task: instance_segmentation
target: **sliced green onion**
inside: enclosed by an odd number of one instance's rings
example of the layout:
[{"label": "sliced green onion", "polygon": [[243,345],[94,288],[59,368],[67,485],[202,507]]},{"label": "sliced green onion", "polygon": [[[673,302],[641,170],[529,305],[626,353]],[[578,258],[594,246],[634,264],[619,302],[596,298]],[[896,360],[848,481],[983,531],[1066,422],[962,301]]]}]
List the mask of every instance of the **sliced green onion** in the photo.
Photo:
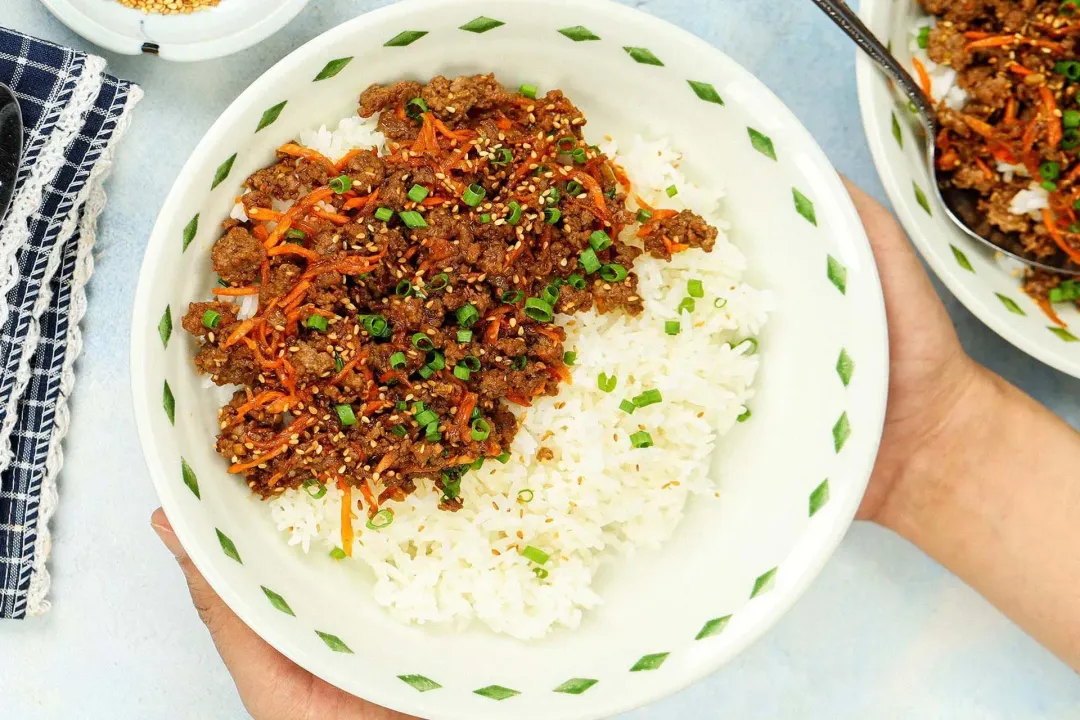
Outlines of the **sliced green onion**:
[{"label": "sliced green onion", "polygon": [[521,552],[522,556],[538,565],[544,565],[550,558],[549,554],[533,546],[526,546]]},{"label": "sliced green onion", "polygon": [[531,172],[532,176],[539,177],[545,175],[550,169],[545,165],[539,165],[536,169]]},{"label": "sliced green onion", "polygon": [[594,250],[590,247],[581,252],[579,256],[579,261],[587,274],[591,274],[599,270],[601,266],[601,264]]},{"label": "sliced green onion", "polygon": [[341,373],[343,370],[345,365],[344,361],[339,354],[335,353],[335,368],[337,373]]},{"label": "sliced green onion", "polygon": [[475,461],[469,465],[470,469],[474,471],[480,471],[483,467],[485,460],[482,456]]},{"label": "sliced green onion", "polygon": [[526,299],[525,304],[524,311],[526,315],[536,321],[545,323],[551,321],[553,317],[553,310],[552,305],[541,298],[533,298],[531,297]]},{"label": "sliced green onion", "polygon": [[559,203],[561,199],[562,194],[558,187],[551,187],[548,191],[547,203],[551,205],[555,205]]},{"label": "sliced green onion", "polygon": [[639,431],[630,436],[632,447],[640,449],[648,448],[654,445],[653,439],[649,433],[645,431]]},{"label": "sliced green onion", "polygon": [[323,332],[326,332],[328,328],[328,322],[326,318],[320,315],[312,314],[305,321],[305,326],[311,329]]},{"label": "sliced green onion", "polygon": [[434,349],[434,344],[430,337],[424,333],[418,332],[411,337],[411,342],[414,347],[424,352],[428,352]]},{"label": "sliced green onion", "polygon": [[520,222],[522,215],[522,209],[520,204],[516,201],[510,201],[507,206],[510,211],[510,214],[507,218],[507,222],[512,225],[516,225]]},{"label": "sliced green onion", "polygon": [[476,207],[482,202],[486,195],[486,189],[478,184],[471,184],[465,191],[462,196],[463,202],[471,207]]},{"label": "sliced green onion", "polygon": [[600,252],[608,248],[613,243],[611,238],[604,230],[597,230],[590,236],[589,241],[590,245],[596,252]]},{"label": "sliced green onion", "polygon": [[695,312],[696,304],[694,298],[687,297],[682,300],[678,307],[677,311],[680,315],[685,311],[691,313]]},{"label": "sliced green onion", "polygon": [[638,407],[632,402],[624,399],[620,403],[619,408],[628,414],[633,414]]},{"label": "sliced green onion", "polygon": [[605,393],[609,393],[613,391],[617,384],[617,376],[613,375],[609,377],[606,373],[602,372],[598,375],[597,384],[599,389]]},{"label": "sliced green onion", "polygon": [[514,359],[512,363],[512,367],[516,370],[520,371],[525,369],[528,363],[527,355],[523,355]]},{"label": "sliced green onion", "polygon": [[392,354],[389,359],[390,365],[392,369],[398,369],[404,367],[407,362],[405,354],[399,351]]},{"label": "sliced green onion", "polygon": [[562,215],[561,210],[553,207],[545,209],[544,213],[545,221],[548,224],[554,225],[560,220]]},{"label": "sliced green onion", "polygon": [[540,580],[546,579],[549,575],[549,571],[542,567],[534,567],[532,570],[535,576]]},{"label": "sliced green onion", "polygon": [[481,224],[490,224],[492,220],[491,213],[485,213],[480,216],[480,220]]},{"label": "sliced green onion", "polygon": [[456,312],[456,318],[460,327],[468,329],[479,320],[479,314],[475,307],[470,303],[460,308]]},{"label": "sliced green onion", "polygon": [[517,500],[519,503],[526,504],[532,501],[535,497],[534,492],[530,489],[525,489],[517,492]]},{"label": "sliced green onion", "polygon": [[527,84],[523,84],[520,88],[520,94],[528,98],[532,99],[536,99],[537,95],[538,89],[536,85]]},{"label": "sliced green onion", "polygon": [[1044,180],[1054,180],[1058,178],[1060,174],[1060,163],[1054,162],[1046,162],[1039,166],[1039,172]]},{"label": "sliced green onion", "polygon": [[687,291],[689,296],[693,298],[704,298],[704,291],[702,281],[695,279],[688,280],[688,286]]},{"label": "sliced green onion", "polygon": [[726,298],[716,298],[714,301],[714,307],[718,309],[722,309],[726,306],[728,302]]},{"label": "sliced green onion", "polygon": [[1055,72],[1064,75],[1073,81],[1080,80],[1080,62],[1069,60],[1071,61],[1060,61],[1055,64]]},{"label": "sliced green onion", "polygon": [[636,216],[637,223],[644,224],[650,221],[653,217],[653,213],[647,210],[643,209],[639,209]]},{"label": "sliced green onion", "polygon": [[423,113],[429,112],[429,108],[425,101],[422,98],[418,97],[409,101],[405,109],[407,115],[415,120],[420,120]]},{"label": "sliced green onion", "polygon": [[734,350],[738,350],[744,346],[748,346],[749,350],[744,354],[750,355],[755,354],[758,349],[758,343],[756,339],[751,337],[743,341],[736,346]]},{"label": "sliced green onion", "polygon": [[433,423],[437,423],[439,419],[438,415],[434,412],[428,409],[424,409],[423,411],[415,415],[414,420],[421,426],[425,427]]},{"label": "sliced green onion", "polygon": [[922,49],[927,49],[929,45],[930,28],[929,26],[925,26],[920,29],[917,40],[918,46]]},{"label": "sliced green onion", "polygon": [[357,420],[352,407],[347,404],[340,404],[335,406],[335,411],[342,426],[352,426],[356,424]]},{"label": "sliced green onion", "polygon": [[577,357],[577,353],[572,351],[568,351],[564,353],[563,363],[568,366],[572,366],[575,364]]},{"label": "sliced green onion", "polygon": [[398,437],[405,437],[407,434],[407,430],[404,425],[399,424],[391,427],[391,433]]},{"label": "sliced green onion", "polygon": [[571,153],[577,146],[577,138],[572,136],[563,136],[556,142],[557,148],[560,153]]},{"label": "sliced green onion", "polygon": [[433,277],[430,281],[426,283],[426,289],[430,291],[436,291],[441,290],[448,286],[449,282],[449,276],[445,273],[439,273]]},{"label": "sliced green onion", "polygon": [[1062,115],[1063,128],[1069,129],[1080,128],[1080,111],[1074,110],[1065,110]]},{"label": "sliced green onion", "polygon": [[628,272],[625,267],[620,264],[612,263],[603,265],[600,271],[601,278],[610,283],[620,283],[628,277]]},{"label": "sliced green onion", "polygon": [[295,228],[290,228],[286,233],[286,238],[292,240],[303,240],[307,238],[307,234],[303,231]]},{"label": "sliced green onion", "polygon": [[681,325],[680,321],[665,321],[665,332],[667,335],[674,336],[680,334],[681,330]]},{"label": "sliced green onion", "polygon": [[438,423],[431,423],[425,430],[425,441],[433,443],[438,442],[441,438],[441,434],[438,429]]},{"label": "sliced green onion", "polygon": [[502,464],[508,463],[511,458],[511,454],[507,451],[504,452],[497,456],[496,460]]},{"label": "sliced green onion", "polygon": [[211,309],[209,309],[204,312],[202,319],[202,325],[208,329],[216,329],[220,324],[221,318],[220,313]]},{"label": "sliced green onion", "polygon": [[347,175],[342,174],[338,177],[331,180],[327,185],[337,194],[342,194],[352,189],[352,179]]},{"label": "sliced green onion", "polygon": [[650,389],[633,398],[633,404],[639,408],[643,408],[655,404],[660,404],[663,400],[660,390],[654,389]]},{"label": "sliced green onion", "polygon": [[445,357],[443,353],[437,350],[435,350],[429,353],[427,365],[434,371],[438,371],[445,368]]},{"label": "sliced green onion", "polygon": [[503,293],[500,300],[505,304],[515,304],[520,301],[524,296],[524,292],[517,290],[510,290]]},{"label": "sliced green onion", "polygon": [[1070,128],[1064,131],[1062,140],[1060,147],[1064,150],[1073,150],[1080,146],[1080,129]]},{"label": "sliced green onion", "polygon": [[482,368],[481,362],[479,359],[473,356],[466,356],[460,361],[459,365],[463,365],[472,372],[477,372]]},{"label": "sliced green onion", "polygon": [[320,499],[326,495],[327,489],[325,485],[316,478],[309,478],[303,483],[302,488],[308,495],[314,499]]},{"label": "sliced green onion", "polygon": [[421,203],[429,196],[430,192],[427,188],[419,184],[414,184],[410,189],[407,195],[409,199],[418,204]]},{"label": "sliced green onion", "polygon": [[1063,0],[1059,6],[1059,11],[1067,14],[1074,15],[1080,10],[1080,0]]},{"label": "sliced green onion", "polygon": [[541,294],[541,298],[550,305],[554,306],[557,302],[560,296],[560,292],[557,286],[554,283],[544,288]]},{"label": "sliced green onion", "polygon": [[412,294],[414,288],[412,283],[407,280],[401,280],[395,288],[395,294],[399,297],[407,297]]},{"label": "sliced green onion", "polygon": [[475,407],[470,415],[470,421],[479,418],[481,414],[479,407]]},{"label": "sliced green onion", "polygon": [[470,424],[471,432],[471,438],[475,441],[483,441],[489,438],[491,431],[491,425],[483,418],[478,418]]},{"label": "sliced green onion", "polygon": [[750,409],[746,409],[744,412],[737,417],[737,422],[742,423],[747,421],[751,417],[752,413]]},{"label": "sliced green onion", "polygon": [[574,161],[579,164],[584,164],[587,160],[587,155],[585,149],[581,148],[575,148],[571,154]]},{"label": "sliced green onion", "polygon": [[392,218],[394,214],[392,209],[387,207],[379,207],[376,211],[374,215],[376,219],[383,222],[387,222]]},{"label": "sliced green onion", "polygon": [[409,229],[419,229],[429,227],[423,216],[418,211],[403,211],[398,214],[400,218]]},{"label": "sliced green onion", "polygon": [[328,553],[330,557],[336,560],[341,560],[347,557],[343,549],[335,547]]},{"label": "sliced green onion", "polygon": [[575,273],[570,275],[567,280],[567,283],[573,288],[580,291],[585,289],[587,286],[585,279],[581,276]]},{"label": "sliced green onion", "polygon": [[583,192],[584,188],[579,182],[575,181],[570,181],[566,186],[566,193],[570,196],[575,198]]},{"label": "sliced green onion", "polygon": [[366,528],[373,530],[380,530],[384,529],[392,524],[394,520],[394,514],[392,510],[388,509],[382,509],[366,522]]},{"label": "sliced green onion", "polygon": [[510,164],[513,159],[513,153],[508,148],[500,148],[495,151],[490,162],[492,165],[503,166]]},{"label": "sliced green onion", "polygon": [[672,185],[667,188],[665,192],[668,197],[674,197],[679,193],[678,189],[676,185]]},{"label": "sliced green onion", "polygon": [[362,324],[365,329],[372,338],[377,338],[382,337],[389,332],[389,325],[385,318],[379,315],[362,316]]},{"label": "sliced green onion", "polygon": [[230,287],[229,283],[225,282],[224,280],[219,277],[217,281],[217,284],[222,287]]},{"label": "sliced green onion", "polygon": [[462,381],[466,382],[470,380],[471,374],[470,370],[462,364],[459,364],[454,367],[453,373],[454,377]]},{"label": "sliced green onion", "polygon": [[456,337],[458,343],[466,344],[471,342],[473,337],[473,330],[462,329],[457,331]]}]

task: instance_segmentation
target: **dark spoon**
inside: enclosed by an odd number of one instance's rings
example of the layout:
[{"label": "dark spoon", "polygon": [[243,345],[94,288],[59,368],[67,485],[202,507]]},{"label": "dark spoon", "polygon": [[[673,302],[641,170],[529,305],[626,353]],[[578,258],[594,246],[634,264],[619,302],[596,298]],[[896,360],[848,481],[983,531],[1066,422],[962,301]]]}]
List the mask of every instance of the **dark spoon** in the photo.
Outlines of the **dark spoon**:
[{"label": "dark spoon", "polygon": [[14,94],[8,86],[0,83],[0,221],[2,221],[10,205],[15,188],[22,154],[24,129],[19,104]]}]

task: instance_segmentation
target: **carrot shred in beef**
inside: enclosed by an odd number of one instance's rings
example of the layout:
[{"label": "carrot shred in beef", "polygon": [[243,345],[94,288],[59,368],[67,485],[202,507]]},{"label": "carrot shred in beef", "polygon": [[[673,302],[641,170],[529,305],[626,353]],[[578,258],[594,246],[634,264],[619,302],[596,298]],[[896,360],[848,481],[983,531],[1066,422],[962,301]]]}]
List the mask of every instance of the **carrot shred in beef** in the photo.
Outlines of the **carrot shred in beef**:
[{"label": "carrot shred in beef", "polygon": [[1074,248],[1066,241],[1057,224],[1057,221],[1052,212],[1049,208],[1043,208],[1041,212],[1044,224],[1056,245],[1074,262],[1080,264],[1080,252]]},{"label": "carrot shred in beef", "polygon": [[323,258],[319,253],[294,243],[287,243],[270,249],[267,253],[269,256],[292,255],[296,255],[311,260],[316,261]]},{"label": "carrot shred in beef", "polygon": [[912,61],[918,76],[920,82],[920,86],[926,98],[932,101],[932,82],[925,66],[917,57],[913,57]]},{"label": "carrot shred in beef", "polygon": [[212,290],[213,295],[219,296],[236,297],[256,295],[260,292],[258,287],[217,287]]},{"label": "carrot shred in beef", "polygon": [[294,143],[288,143],[279,148],[278,152],[285,155],[293,157],[302,158],[321,163],[327,167],[330,171],[336,171],[335,165],[331,160],[321,153],[312,149],[304,147]]},{"label": "carrot shred in beef", "polygon": [[1039,89],[1043,107],[1043,113],[1047,126],[1047,140],[1052,147],[1057,148],[1063,138],[1063,133],[1062,122],[1055,98],[1053,93],[1047,86],[1043,85]]}]

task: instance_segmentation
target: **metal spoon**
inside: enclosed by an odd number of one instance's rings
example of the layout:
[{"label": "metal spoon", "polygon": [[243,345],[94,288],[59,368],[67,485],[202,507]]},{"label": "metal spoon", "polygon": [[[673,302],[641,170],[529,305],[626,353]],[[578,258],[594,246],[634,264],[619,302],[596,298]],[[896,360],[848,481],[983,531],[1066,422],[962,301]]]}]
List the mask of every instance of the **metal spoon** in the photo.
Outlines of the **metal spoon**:
[{"label": "metal spoon", "polygon": [[12,90],[0,82],[0,221],[4,219],[14,193],[22,154],[24,129],[19,104]]},{"label": "metal spoon", "polygon": [[[1005,233],[991,226],[977,207],[977,195],[972,191],[949,188],[943,193],[936,162],[937,154],[936,138],[939,128],[935,109],[918,84],[886,47],[865,25],[843,0],[812,0],[815,4],[877,64],[907,95],[917,112],[926,133],[926,162],[934,178],[933,193],[954,224],[972,238],[1027,265],[1048,271],[1075,275],[1080,274],[1080,268],[1066,258],[1063,265],[1055,264],[1053,260],[1037,260],[1030,257],[1023,248],[1018,235],[1014,233]],[[978,227],[982,233],[976,231],[973,226]]]}]

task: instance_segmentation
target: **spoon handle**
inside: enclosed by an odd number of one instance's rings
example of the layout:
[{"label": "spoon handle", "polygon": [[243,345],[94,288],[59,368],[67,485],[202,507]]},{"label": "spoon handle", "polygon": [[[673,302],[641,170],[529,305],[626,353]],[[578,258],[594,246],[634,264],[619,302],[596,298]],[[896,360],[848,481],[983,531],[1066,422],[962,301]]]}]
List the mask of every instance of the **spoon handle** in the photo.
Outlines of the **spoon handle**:
[{"label": "spoon handle", "polygon": [[885,46],[866,26],[851,8],[842,0],[812,0],[829,18],[863,50],[873,61],[899,85],[917,108],[923,121],[931,132],[930,137],[936,136],[936,117],[934,109],[919,85]]}]

